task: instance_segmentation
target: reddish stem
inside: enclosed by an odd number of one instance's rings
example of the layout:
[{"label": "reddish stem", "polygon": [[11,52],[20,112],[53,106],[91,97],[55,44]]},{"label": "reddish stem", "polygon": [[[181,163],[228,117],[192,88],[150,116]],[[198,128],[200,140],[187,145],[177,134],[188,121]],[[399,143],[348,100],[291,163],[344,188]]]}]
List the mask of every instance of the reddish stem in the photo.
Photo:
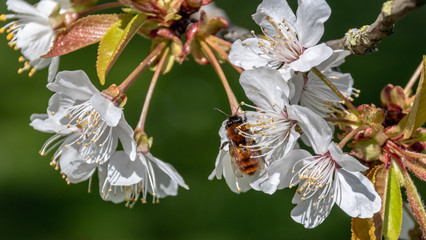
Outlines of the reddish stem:
[{"label": "reddish stem", "polygon": [[78,13],[78,18],[80,18],[86,15],[99,11],[111,8],[120,7],[124,5],[120,2],[110,2],[112,3],[107,3],[99,5],[96,6],[82,11]]},{"label": "reddish stem", "polygon": [[150,64],[158,57],[158,53],[162,51],[165,47],[165,43],[160,43],[140,64],[120,85],[118,87],[120,94],[124,94],[128,89],[134,82]]},{"label": "reddish stem", "polygon": [[233,92],[219,63],[214,54],[208,46],[206,42],[202,41],[200,41],[200,43],[202,47],[202,49],[207,56],[210,62],[221,80],[226,92],[229,102],[232,114],[234,114],[238,111],[238,107],[239,105],[237,100]]},{"label": "reddish stem", "polygon": [[148,111],[149,107],[154,91],[158,78],[164,64],[166,58],[170,49],[166,48],[162,55],[162,56],[158,64],[150,84],[145,100],[141,114],[139,121],[135,130],[136,133],[138,129],[143,131],[141,132],[144,132],[144,128]]}]

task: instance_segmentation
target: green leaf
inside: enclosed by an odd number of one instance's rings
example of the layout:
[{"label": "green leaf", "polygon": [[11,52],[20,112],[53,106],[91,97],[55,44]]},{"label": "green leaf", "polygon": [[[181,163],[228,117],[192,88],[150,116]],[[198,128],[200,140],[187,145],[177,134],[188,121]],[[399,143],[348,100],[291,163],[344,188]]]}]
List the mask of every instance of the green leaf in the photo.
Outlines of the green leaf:
[{"label": "green leaf", "polygon": [[86,17],[82,18],[75,22],[71,25],[57,34],[52,46],[48,53],[42,57],[51,57],[60,56],[82,48],[95,43],[99,42],[103,38],[105,34],[114,24],[122,19],[127,18],[132,15],[126,14],[104,14],[100,15],[93,15]]},{"label": "green leaf", "polygon": [[421,75],[420,80],[416,92],[416,96],[411,110],[407,118],[406,126],[402,128],[404,131],[404,139],[408,139],[411,135],[414,130],[422,126],[426,121],[426,82],[425,78],[426,64],[426,54],[423,58],[423,64],[424,64]]},{"label": "green leaf", "polygon": [[146,19],[146,15],[140,14],[135,16],[131,15],[129,17],[121,19],[120,21],[116,23],[107,31],[100,44],[98,50],[97,69],[97,73],[99,78],[102,85],[105,84],[105,78],[112,66],[115,62],[123,50],[130,40],[140,28]]},{"label": "green leaf", "polygon": [[426,233],[426,217],[425,210],[423,205],[422,200],[411,178],[407,172],[405,172],[405,177],[407,196],[408,201],[419,224],[423,233],[424,237]]},{"label": "green leaf", "polygon": [[385,212],[383,224],[383,232],[385,239],[393,240],[397,240],[400,234],[402,221],[402,199],[401,192],[397,177],[394,169],[390,166],[389,170],[387,191],[386,194],[386,199]]}]

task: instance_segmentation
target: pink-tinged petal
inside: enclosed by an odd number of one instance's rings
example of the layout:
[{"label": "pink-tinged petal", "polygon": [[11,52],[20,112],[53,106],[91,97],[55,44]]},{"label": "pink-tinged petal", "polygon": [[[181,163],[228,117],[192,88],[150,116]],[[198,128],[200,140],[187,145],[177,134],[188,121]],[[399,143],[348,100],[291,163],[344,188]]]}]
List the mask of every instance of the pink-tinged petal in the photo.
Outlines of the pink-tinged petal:
[{"label": "pink-tinged petal", "polygon": [[113,134],[117,135],[123,147],[124,151],[130,158],[133,162],[136,158],[136,143],[133,137],[134,133],[133,130],[127,122],[124,117],[124,115],[122,112],[122,116],[117,126],[113,129],[114,133]]},{"label": "pink-tinged petal", "polygon": [[294,61],[288,65],[291,68],[295,71],[302,72],[306,72],[317,66],[327,59],[332,55],[333,51],[333,50],[324,43],[311,47],[305,50],[298,60]]},{"label": "pink-tinged petal", "polygon": [[340,167],[335,175],[338,180],[338,184],[336,184],[336,202],[342,210],[352,217],[363,218],[371,218],[376,212],[380,211],[381,207],[381,199],[375,190],[373,185],[369,179],[359,172],[349,172]]},{"label": "pink-tinged petal", "polygon": [[117,107],[109,100],[104,97],[99,93],[95,93],[90,100],[93,107],[100,115],[101,119],[105,121],[110,127],[113,127],[117,126],[119,122],[122,117],[123,109],[119,107]]},{"label": "pink-tinged petal", "polygon": [[62,172],[66,175],[69,182],[74,183],[78,183],[84,181],[88,179],[92,176],[98,165],[96,164],[89,164],[82,158],[77,149],[72,147],[68,147],[63,151],[59,161],[59,164]]},{"label": "pink-tinged petal", "polygon": [[346,50],[333,50],[333,52],[331,56],[326,60],[319,65],[318,66],[317,68],[321,71],[331,68],[337,67],[344,63],[345,59],[345,57],[349,56],[351,54],[350,51]]},{"label": "pink-tinged petal", "polygon": [[252,15],[253,20],[258,24],[261,22],[264,17],[268,16],[274,20],[276,22],[280,22],[284,19],[289,22],[294,23],[296,22],[296,18],[293,12],[293,11],[285,0],[264,0],[258,7],[256,13]]},{"label": "pink-tinged petal", "polygon": [[123,151],[117,151],[111,158],[108,164],[108,174],[107,178],[112,186],[129,186],[135,184],[143,180],[144,173],[146,169],[140,160],[131,161],[128,155]]},{"label": "pink-tinged petal", "polygon": [[247,96],[253,103],[263,109],[268,110],[277,108],[282,109],[288,104],[289,87],[278,71],[262,67],[263,68],[259,68],[245,71],[241,74],[240,79],[240,83],[244,89]]},{"label": "pink-tinged petal", "polygon": [[366,171],[368,168],[361,164],[358,160],[351,156],[347,154],[344,154],[342,150],[333,142],[329,145],[328,149],[330,154],[335,162],[339,164],[341,167],[347,171],[352,172]]},{"label": "pink-tinged petal", "polygon": [[331,10],[329,6],[325,0],[298,0],[297,19],[297,26],[299,39],[304,47],[307,48],[316,45],[321,38],[324,32],[324,22],[327,21],[331,14]]},{"label": "pink-tinged petal", "polygon": [[83,71],[79,70],[77,71],[61,71],[56,75],[56,79],[53,83],[49,83],[47,86],[48,89],[54,92],[56,92],[69,97],[76,100],[88,100],[96,93],[100,92],[94,87],[86,73]]},{"label": "pink-tinged petal", "polygon": [[301,200],[302,196],[296,193],[291,202],[298,205],[291,210],[291,216],[293,220],[304,225],[305,228],[314,228],[320,224],[326,219],[330,212],[335,202],[332,197],[327,197],[322,200],[321,204],[316,204],[314,207],[314,201],[318,201],[318,196],[319,195],[315,194],[310,198],[306,200]]},{"label": "pink-tinged petal", "polygon": [[[230,51],[229,58],[231,63],[246,70],[252,69],[264,66],[268,66],[269,62],[272,60],[260,50],[258,46],[258,39],[254,38],[250,38],[243,41],[239,40],[235,41],[232,46]],[[270,45],[266,41],[262,41],[267,45]]]},{"label": "pink-tinged petal", "polygon": [[59,65],[59,57],[54,57],[50,59],[51,61],[51,62],[49,66],[48,73],[48,82],[50,83],[54,81],[57,71],[58,73]]},{"label": "pink-tinged petal", "polygon": [[332,131],[325,120],[317,114],[311,110],[305,107],[296,105],[291,105],[293,106],[286,108],[290,118],[297,121],[302,130],[304,135],[306,135],[316,154],[323,154],[327,152],[332,136]]}]

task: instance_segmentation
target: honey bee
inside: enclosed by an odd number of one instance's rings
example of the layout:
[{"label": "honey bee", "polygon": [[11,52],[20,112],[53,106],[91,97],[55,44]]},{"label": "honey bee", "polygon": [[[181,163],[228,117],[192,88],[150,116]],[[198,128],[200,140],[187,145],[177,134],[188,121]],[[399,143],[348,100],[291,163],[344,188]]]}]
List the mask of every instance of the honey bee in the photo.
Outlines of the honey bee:
[{"label": "honey bee", "polygon": [[247,120],[247,118],[237,114],[237,112],[230,116],[226,114],[218,109],[215,109],[225,114],[228,118],[226,122],[226,126],[227,134],[229,141],[222,144],[221,149],[222,149],[227,145],[229,145],[229,152],[235,176],[239,177],[243,177],[245,173],[247,175],[252,175],[256,173],[259,169],[263,169],[265,161],[261,156],[262,154],[261,150],[254,147],[253,146],[257,144],[254,140],[243,136],[243,133],[249,133],[249,129],[248,129],[246,124],[244,124]]}]

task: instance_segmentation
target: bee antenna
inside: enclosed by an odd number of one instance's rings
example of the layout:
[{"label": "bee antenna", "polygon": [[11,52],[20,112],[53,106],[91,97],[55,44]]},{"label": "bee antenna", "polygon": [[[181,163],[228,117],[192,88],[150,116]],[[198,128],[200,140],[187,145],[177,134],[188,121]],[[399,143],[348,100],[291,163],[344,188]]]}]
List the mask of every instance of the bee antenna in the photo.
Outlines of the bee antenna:
[{"label": "bee antenna", "polygon": [[223,114],[229,118],[230,116],[223,111],[217,108],[214,108],[214,110],[216,110]]}]

